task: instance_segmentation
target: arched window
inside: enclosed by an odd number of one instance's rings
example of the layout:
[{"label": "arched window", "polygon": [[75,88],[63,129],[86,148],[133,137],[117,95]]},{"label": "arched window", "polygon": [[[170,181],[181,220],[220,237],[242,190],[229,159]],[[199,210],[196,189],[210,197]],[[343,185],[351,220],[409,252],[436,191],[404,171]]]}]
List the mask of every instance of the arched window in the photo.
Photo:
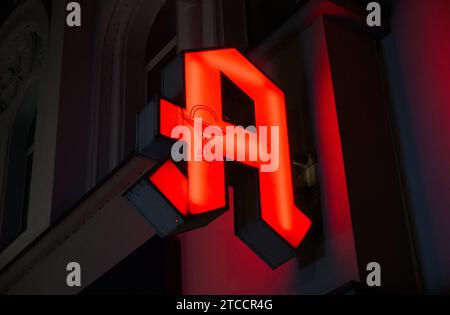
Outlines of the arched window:
[{"label": "arched window", "polygon": [[0,252],[4,249],[16,239],[26,229],[27,225],[30,190],[31,178],[33,163],[34,144],[36,125],[37,110],[35,105],[36,97],[36,92],[34,88],[30,88],[24,96],[23,100],[16,113],[10,130],[7,163],[6,183],[4,193],[3,205],[1,214],[0,241]]}]

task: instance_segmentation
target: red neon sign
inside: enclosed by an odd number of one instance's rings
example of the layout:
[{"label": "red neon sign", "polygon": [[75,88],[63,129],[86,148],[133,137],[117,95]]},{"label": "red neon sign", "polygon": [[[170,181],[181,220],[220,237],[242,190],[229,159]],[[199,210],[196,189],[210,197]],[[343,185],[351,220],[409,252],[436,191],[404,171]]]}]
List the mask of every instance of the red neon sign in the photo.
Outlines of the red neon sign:
[{"label": "red neon sign", "polygon": [[[254,101],[255,126],[279,126],[279,168],[273,172],[259,172],[259,183],[261,219],[293,248],[297,248],[310,228],[311,222],[294,204],[294,199],[286,117],[286,110],[284,94],[276,85],[235,49],[224,49],[184,53],[185,97],[186,103],[184,109],[165,100],[160,100],[160,133],[166,137],[171,137],[173,128],[182,125],[191,128],[194,134],[194,127],[187,121],[186,117],[202,119],[206,125],[215,125],[224,129],[231,125],[222,118],[221,74],[223,74]],[[158,189],[177,209],[183,216],[198,215],[226,207],[226,183],[224,161],[187,161],[187,177],[170,160],[163,163],[149,178]],[[262,162],[241,162],[260,170]]]}]

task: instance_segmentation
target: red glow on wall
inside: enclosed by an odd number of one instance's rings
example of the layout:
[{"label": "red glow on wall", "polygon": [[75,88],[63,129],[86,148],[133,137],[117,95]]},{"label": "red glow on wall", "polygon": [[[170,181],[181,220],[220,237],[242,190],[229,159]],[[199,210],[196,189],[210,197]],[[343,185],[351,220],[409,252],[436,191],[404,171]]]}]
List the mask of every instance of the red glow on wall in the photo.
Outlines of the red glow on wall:
[{"label": "red glow on wall", "polygon": [[[310,227],[311,222],[294,204],[290,156],[287,129],[285,100],[283,92],[261,72],[235,49],[222,49],[188,53],[184,54],[186,103],[184,109],[162,99],[160,114],[160,131],[163,136],[170,137],[174,127],[183,125],[192,128],[183,117],[191,116],[195,112],[195,118],[200,118],[208,124],[224,128],[231,125],[221,119],[222,110],[221,73],[226,76],[254,101],[256,126],[279,126],[279,168],[273,172],[259,172],[261,216],[264,221],[293,247],[298,247]],[[226,206],[226,188],[224,162],[191,161],[187,162],[187,179],[172,163],[168,161],[149,178],[183,214],[194,215],[212,211]],[[250,166],[260,168],[260,162],[244,163]],[[207,107],[207,111],[194,111],[198,106]],[[188,139],[188,147],[192,145]],[[196,132],[192,129],[192,135]]]}]

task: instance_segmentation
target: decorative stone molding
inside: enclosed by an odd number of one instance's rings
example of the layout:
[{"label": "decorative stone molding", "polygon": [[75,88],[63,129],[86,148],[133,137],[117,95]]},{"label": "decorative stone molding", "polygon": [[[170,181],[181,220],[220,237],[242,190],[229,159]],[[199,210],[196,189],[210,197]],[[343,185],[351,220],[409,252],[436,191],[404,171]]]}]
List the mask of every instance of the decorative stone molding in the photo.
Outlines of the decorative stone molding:
[{"label": "decorative stone molding", "polygon": [[4,111],[14,102],[22,87],[32,75],[40,70],[48,35],[48,19],[46,10],[40,2],[35,0],[31,0],[20,5],[0,27],[0,112]]},{"label": "decorative stone molding", "polygon": [[42,63],[42,40],[36,33],[28,29],[23,29],[16,34],[6,45],[6,49],[2,50],[0,61],[0,111],[4,111],[14,100],[23,83],[32,72],[40,68]]}]

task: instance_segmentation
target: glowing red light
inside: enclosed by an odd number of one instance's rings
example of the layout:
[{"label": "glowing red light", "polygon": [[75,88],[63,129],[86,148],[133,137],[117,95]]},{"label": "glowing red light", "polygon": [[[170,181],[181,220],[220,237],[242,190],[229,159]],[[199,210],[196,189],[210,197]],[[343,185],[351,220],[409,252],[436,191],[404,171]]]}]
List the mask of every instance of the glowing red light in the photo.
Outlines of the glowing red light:
[{"label": "glowing red light", "polygon": [[[263,126],[279,126],[279,168],[273,172],[259,172],[261,216],[264,221],[293,247],[298,247],[311,225],[311,221],[294,205],[294,200],[287,126],[285,100],[283,92],[250,62],[235,49],[222,49],[188,53],[184,54],[186,108],[178,107],[164,100],[160,101],[160,131],[163,136],[171,137],[172,128],[182,125],[192,128],[183,117],[189,116],[200,105],[209,109],[206,111],[196,111],[196,117],[206,122],[224,128],[231,125],[222,119],[221,73],[226,76],[254,101],[254,106],[256,127]],[[183,215],[201,214],[225,207],[226,203],[225,174],[224,162],[191,161],[187,162],[187,179],[171,161],[167,161],[149,178]],[[253,167],[260,168],[261,162],[242,162]],[[219,117],[212,117],[210,113],[216,113]]]}]

